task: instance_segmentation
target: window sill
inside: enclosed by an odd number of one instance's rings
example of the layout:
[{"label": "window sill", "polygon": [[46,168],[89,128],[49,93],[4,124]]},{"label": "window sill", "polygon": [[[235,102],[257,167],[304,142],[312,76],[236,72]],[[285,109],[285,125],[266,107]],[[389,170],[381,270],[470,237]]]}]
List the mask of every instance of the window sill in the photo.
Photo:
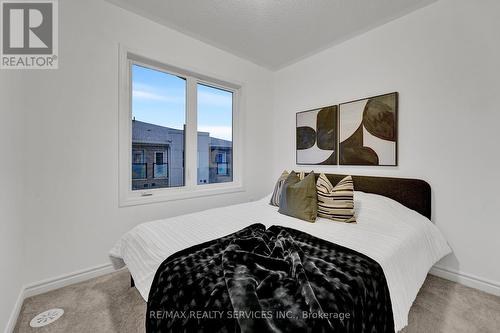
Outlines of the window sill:
[{"label": "window sill", "polygon": [[202,197],[222,195],[232,193],[244,192],[245,188],[240,185],[232,184],[229,186],[213,186],[209,185],[198,185],[199,188],[193,189],[183,188],[155,189],[142,191],[140,190],[127,192],[128,194],[120,199],[119,207],[124,207],[149,204],[172,201],[190,199]]}]

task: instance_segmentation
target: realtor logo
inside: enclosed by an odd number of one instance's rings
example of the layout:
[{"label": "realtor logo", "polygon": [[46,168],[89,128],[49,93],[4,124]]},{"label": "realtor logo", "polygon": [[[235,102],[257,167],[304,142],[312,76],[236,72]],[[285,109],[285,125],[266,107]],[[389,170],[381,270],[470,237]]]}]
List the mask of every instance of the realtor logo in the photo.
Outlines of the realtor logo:
[{"label": "realtor logo", "polygon": [[29,1],[9,0],[0,0],[1,14],[1,55],[0,68],[5,69],[56,69],[58,66],[58,49],[57,0],[33,0]]}]

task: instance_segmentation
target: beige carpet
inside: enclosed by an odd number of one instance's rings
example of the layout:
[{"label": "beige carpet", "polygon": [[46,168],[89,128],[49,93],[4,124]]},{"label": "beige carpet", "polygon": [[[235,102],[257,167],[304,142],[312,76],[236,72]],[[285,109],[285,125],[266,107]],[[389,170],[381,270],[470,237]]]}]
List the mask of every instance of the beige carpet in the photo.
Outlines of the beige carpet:
[{"label": "beige carpet", "polygon": [[[111,332],[123,333],[144,332],[144,319],[146,308],[145,304],[136,289],[129,287],[129,276],[127,271],[120,271],[44,294],[26,299],[23,305],[16,327],[15,332],[32,332],[39,333],[52,332],[56,333]],[[445,332],[456,333],[487,332],[496,333],[500,332],[500,298],[429,275],[411,310],[409,318],[409,326],[402,331],[406,333],[415,332]],[[29,321],[37,314],[53,307],[59,307],[64,309],[65,313],[59,320],[45,327],[34,329],[29,326]]]}]

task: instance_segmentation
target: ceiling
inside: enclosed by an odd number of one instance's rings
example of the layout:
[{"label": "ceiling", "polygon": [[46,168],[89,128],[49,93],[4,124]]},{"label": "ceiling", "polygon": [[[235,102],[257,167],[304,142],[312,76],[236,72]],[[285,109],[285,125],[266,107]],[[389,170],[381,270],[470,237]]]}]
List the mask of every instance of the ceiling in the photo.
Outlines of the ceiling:
[{"label": "ceiling", "polygon": [[273,70],[279,69],[320,51],[416,10],[438,0],[147,0],[107,0],[117,5],[214,46]]}]

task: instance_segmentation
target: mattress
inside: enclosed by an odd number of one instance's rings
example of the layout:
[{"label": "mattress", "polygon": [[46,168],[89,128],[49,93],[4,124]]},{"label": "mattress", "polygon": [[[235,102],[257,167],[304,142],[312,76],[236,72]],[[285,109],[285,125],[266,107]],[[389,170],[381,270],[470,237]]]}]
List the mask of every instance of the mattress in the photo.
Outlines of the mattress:
[{"label": "mattress", "polygon": [[340,223],[320,218],[314,224],[280,214],[277,207],[269,205],[269,196],[258,201],[209,210],[141,224],[122,236],[110,252],[109,256],[115,268],[127,267],[135,281],[135,285],[146,302],[152,282],[158,266],[169,256],[188,247],[233,233],[254,223],[261,223],[267,226],[278,225],[293,228],[362,253],[378,262],[384,271],[390,293],[396,332],[407,325],[409,310],[431,267],[451,250],[437,227],[426,218],[391,199],[382,196],[355,191],[355,204],[357,224]]}]

